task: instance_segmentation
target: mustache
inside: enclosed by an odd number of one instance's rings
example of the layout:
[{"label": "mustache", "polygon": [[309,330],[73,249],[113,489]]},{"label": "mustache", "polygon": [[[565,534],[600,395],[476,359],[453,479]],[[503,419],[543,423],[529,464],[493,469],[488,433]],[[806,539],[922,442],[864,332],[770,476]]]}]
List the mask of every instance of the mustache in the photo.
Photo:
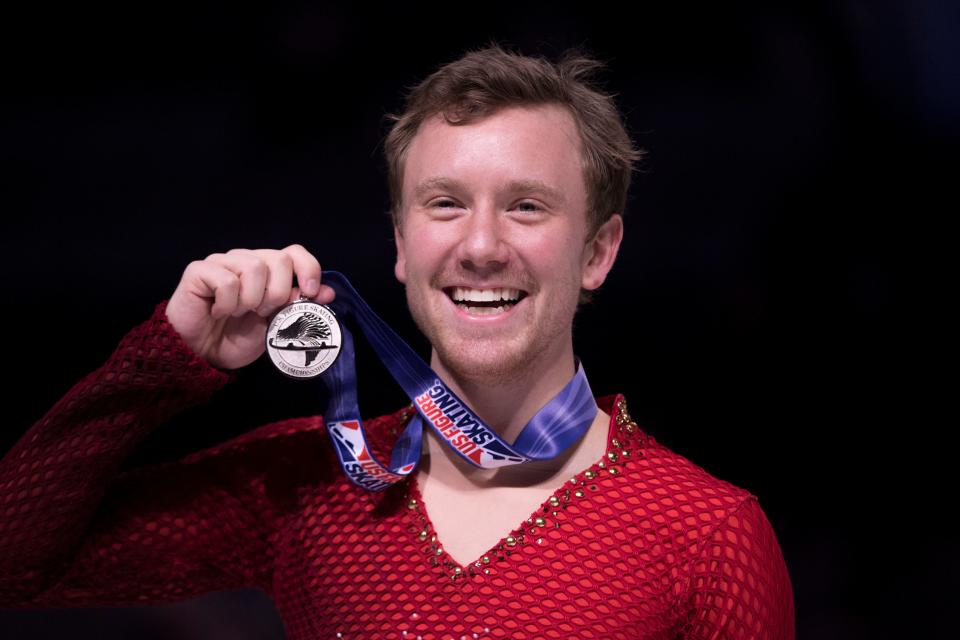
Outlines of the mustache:
[{"label": "mustache", "polygon": [[528,293],[535,293],[539,288],[536,280],[526,271],[513,269],[496,271],[484,276],[463,268],[445,269],[432,275],[430,279],[430,285],[434,288],[440,289],[452,286],[464,286],[479,289],[498,287],[507,287],[522,290]]}]

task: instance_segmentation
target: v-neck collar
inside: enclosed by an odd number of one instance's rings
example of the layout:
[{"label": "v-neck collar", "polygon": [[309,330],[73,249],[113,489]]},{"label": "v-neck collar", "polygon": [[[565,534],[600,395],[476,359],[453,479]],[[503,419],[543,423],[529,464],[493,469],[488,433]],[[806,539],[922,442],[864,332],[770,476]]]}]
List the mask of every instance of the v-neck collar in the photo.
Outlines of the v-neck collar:
[{"label": "v-neck collar", "polygon": [[441,569],[453,579],[489,572],[489,564],[503,560],[519,547],[528,543],[540,546],[546,545],[547,536],[537,536],[538,529],[545,527],[550,514],[556,514],[574,499],[579,500],[587,497],[589,492],[597,489],[596,483],[601,476],[616,476],[621,474],[620,465],[636,445],[641,432],[627,411],[625,398],[620,394],[597,399],[599,408],[610,415],[605,450],[601,458],[559,486],[530,514],[482,554],[465,565],[461,564],[445,551],[427,512],[428,507],[424,502],[419,483],[419,470],[403,483],[407,487],[406,504],[407,517],[414,521],[413,529],[419,542],[423,544],[429,564]]}]

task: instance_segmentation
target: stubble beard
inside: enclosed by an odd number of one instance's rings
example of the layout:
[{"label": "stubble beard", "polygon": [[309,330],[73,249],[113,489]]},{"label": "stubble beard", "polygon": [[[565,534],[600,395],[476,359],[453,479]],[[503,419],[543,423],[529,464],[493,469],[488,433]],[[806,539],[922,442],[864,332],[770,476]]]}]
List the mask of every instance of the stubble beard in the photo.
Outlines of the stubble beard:
[{"label": "stubble beard", "polygon": [[[443,368],[460,383],[476,384],[495,387],[529,383],[531,376],[539,375],[542,364],[555,355],[552,351],[556,349],[558,334],[562,333],[562,327],[537,326],[533,320],[518,333],[507,336],[492,335],[482,331],[473,336],[455,333],[450,327],[441,325],[428,310],[430,302],[425,294],[416,292],[408,284],[407,289],[408,306],[415,322],[432,346]],[[523,288],[533,295],[537,293],[536,286],[530,279],[523,279]],[[566,309],[554,311],[566,317]],[[575,302],[569,313],[571,319],[576,307]],[[430,290],[439,290],[432,282]]]},{"label": "stubble beard", "polygon": [[524,336],[502,339],[492,338],[474,339],[445,335],[443,330],[430,326],[428,336],[442,366],[461,383],[483,384],[489,386],[499,386],[515,384],[527,378],[535,368],[533,355],[534,349],[523,349]]}]

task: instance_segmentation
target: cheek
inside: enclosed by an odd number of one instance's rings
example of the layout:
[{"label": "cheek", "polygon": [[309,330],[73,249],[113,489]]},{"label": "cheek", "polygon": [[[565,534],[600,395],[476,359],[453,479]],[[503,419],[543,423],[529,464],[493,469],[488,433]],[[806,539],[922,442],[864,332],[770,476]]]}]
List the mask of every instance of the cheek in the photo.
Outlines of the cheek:
[{"label": "cheek", "polygon": [[411,225],[410,234],[407,239],[404,263],[409,274],[420,273],[434,270],[451,256],[457,241],[454,227],[448,224],[435,223],[417,226]]},{"label": "cheek", "polygon": [[545,276],[552,279],[574,279],[579,281],[582,272],[585,259],[582,245],[565,241],[560,238],[541,242],[528,253],[536,263],[538,271]]}]

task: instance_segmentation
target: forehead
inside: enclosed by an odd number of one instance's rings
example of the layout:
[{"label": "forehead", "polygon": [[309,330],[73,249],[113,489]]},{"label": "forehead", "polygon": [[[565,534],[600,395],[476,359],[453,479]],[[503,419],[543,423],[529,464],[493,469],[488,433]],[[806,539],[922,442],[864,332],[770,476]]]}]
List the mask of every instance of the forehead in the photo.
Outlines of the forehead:
[{"label": "forehead", "polygon": [[455,182],[481,189],[497,185],[530,186],[538,185],[555,196],[562,195],[571,202],[581,201],[584,190],[580,138],[573,116],[562,105],[540,105],[529,107],[508,107],[465,125],[449,125],[439,113],[425,120],[407,151],[403,175],[403,191],[405,202],[430,187]]}]

